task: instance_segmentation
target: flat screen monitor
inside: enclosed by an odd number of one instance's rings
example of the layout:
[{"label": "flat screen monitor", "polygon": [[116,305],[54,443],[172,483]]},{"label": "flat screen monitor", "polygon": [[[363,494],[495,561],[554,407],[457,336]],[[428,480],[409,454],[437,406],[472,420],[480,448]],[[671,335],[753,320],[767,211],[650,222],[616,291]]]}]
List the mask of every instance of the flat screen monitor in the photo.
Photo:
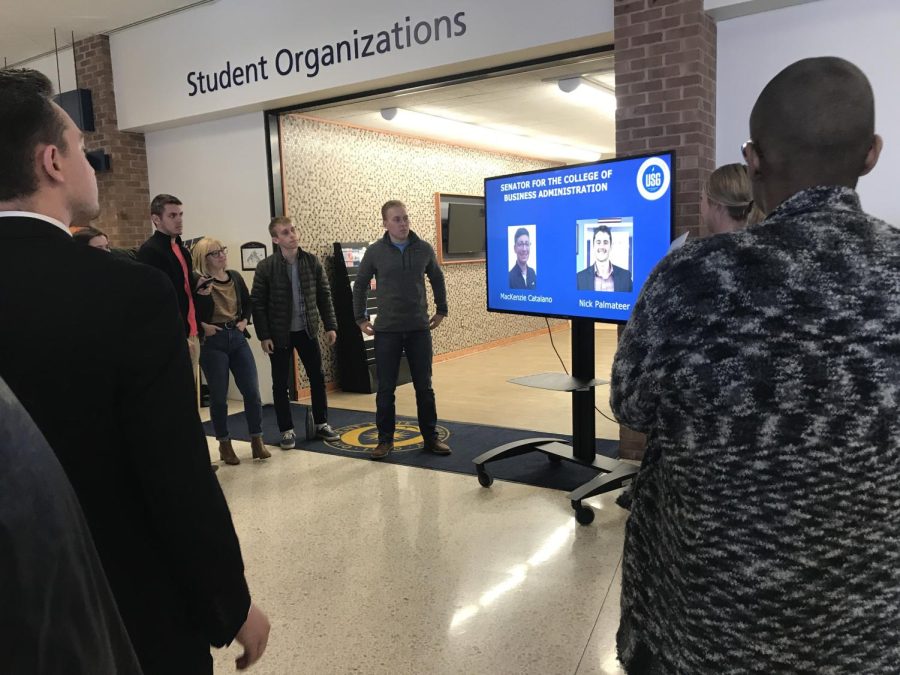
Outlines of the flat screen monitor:
[{"label": "flat screen monitor", "polygon": [[453,254],[480,253],[484,252],[485,232],[485,210],[483,205],[477,204],[450,203],[448,213],[448,253]]},{"label": "flat screen monitor", "polygon": [[658,153],[488,178],[484,182],[485,208],[487,310],[491,311],[565,318],[582,318],[615,323],[627,322],[640,290],[654,266],[668,252],[673,235],[674,207],[674,151]]}]

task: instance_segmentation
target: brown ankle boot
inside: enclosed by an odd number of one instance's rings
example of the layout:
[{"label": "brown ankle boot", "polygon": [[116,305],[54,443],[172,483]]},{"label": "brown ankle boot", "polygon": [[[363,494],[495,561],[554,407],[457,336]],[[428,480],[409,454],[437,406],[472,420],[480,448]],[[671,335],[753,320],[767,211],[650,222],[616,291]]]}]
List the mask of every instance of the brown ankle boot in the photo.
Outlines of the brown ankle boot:
[{"label": "brown ankle boot", "polygon": [[267,450],[261,436],[251,437],[252,455],[254,459],[266,459],[271,457],[271,453]]},{"label": "brown ankle boot", "polygon": [[236,465],[240,464],[240,460],[235,453],[230,440],[221,440],[219,443],[219,450],[220,458],[227,464],[232,465]]}]

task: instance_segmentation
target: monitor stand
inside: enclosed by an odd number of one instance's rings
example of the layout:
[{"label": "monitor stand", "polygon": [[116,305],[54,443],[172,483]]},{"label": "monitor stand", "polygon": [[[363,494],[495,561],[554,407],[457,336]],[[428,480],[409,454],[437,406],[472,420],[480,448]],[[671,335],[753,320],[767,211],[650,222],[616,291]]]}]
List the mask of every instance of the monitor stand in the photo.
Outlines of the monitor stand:
[{"label": "monitor stand", "polygon": [[571,323],[572,375],[545,373],[512,379],[511,383],[551,390],[572,392],[572,441],[571,445],[554,438],[539,437],[524,439],[489,450],[474,459],[479,483],[488,488],[494,481],[483,466],[490,462],[533,452],[542,452],[552,462],[568,461],[595,468],[600,474],[568,495],[577,521],[585,526],[594,520],[593,509],[581,503],[583,499],[617,489],[628,483],[637,472],[639,466],[597,455],[595,445],[594,388],[608,381],[594,378],[595,363],[594,322],[588,319],[573,319]]}]

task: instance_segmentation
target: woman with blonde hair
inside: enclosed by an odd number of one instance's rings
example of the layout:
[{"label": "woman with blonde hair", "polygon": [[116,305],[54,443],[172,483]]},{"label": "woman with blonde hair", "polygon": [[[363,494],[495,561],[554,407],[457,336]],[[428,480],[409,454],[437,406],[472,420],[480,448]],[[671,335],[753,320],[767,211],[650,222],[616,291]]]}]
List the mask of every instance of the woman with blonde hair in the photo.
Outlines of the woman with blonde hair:
[{"label": "woman with blonde hair", "polygon": [[701,199],[701,221],[710,233],[717,234],[736,231],[747,225],[751,225],[763,219],[764,215],[753,203],[751,183],[745,165],[738,163],[722,165],[711,173],[707,181]]},{"label": "woman with blonde hair", "polygon": [[220,457],[225,463],[235,465],[241,463],[233,449],[227,426],[227,398],[230,370],[244,399],[244,410],[251,438],[252,455],[254,459],[265,459],[271,456],[262,439],[262,411],[256,364],[248,343],[249,333],[246,328],[251,315],[251,302],[248,289],[240,274],[227,269],[227,249],[216,239],[205,237],[198,241],[192,249],[194,268],[203,278],[198,285],[194,297],[203,338],[200,356],[200,364],[209,386],[211,419],[219,445]]}]

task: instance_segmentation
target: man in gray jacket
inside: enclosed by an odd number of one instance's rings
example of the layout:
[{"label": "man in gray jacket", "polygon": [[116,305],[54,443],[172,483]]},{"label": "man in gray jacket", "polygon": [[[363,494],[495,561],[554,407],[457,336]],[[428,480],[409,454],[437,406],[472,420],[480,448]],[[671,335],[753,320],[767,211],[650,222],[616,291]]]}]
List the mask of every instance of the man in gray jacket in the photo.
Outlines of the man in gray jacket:
[{"label": "man in gray jacket", "polygon": [[327,400],[318,335],[320,319],[324,322],[326,340],[329,346],[335,343],[337,326],[328,280],[316,256],[300,249],[295,226],[289,217],[276,217],[270,222],[269,233],[279,249],[256,267],[251,295],[253,320],[263,351],[270,356],[273,386],[273,399],[277,420],[282,436],[280,447],[286,450],[295,447],[296,438],[288,395],[289,376],[292,371],[292,356],[295,348],[309,377],[312,399],[312,408],[317,437],[326,440],[336,440],[340,436],[327,424]]},{"label": "man in gray jacket", "polygon": [[[405,350],[415,389],[419,428],[424,440],[425,449],[439,455],[450,455],[451,449],[436,437],[437,417],[435,399],[431,381],[432,345],[430,331],[436,328],[447,314],[447,297],[443,274],[437,262],[433,248],[411,231],[405,205],[397,200],[390,200],[381,207],[385,235],[367,249],[354,282],[353,303],[355,318],[363,333],[375,336],[375,353],[378,387],[376,398],[376,422],[378,430],[378,444],[370,456],[374,459],[385,458],[394,447],[395,415],[395,393],[401,356]],[[378,300],[377,330],[366,313],[366,295],[372,276],[377,280]],[[429,318],[424,281],[425,274],[429,277],[436,305],[436,313]]]}]

